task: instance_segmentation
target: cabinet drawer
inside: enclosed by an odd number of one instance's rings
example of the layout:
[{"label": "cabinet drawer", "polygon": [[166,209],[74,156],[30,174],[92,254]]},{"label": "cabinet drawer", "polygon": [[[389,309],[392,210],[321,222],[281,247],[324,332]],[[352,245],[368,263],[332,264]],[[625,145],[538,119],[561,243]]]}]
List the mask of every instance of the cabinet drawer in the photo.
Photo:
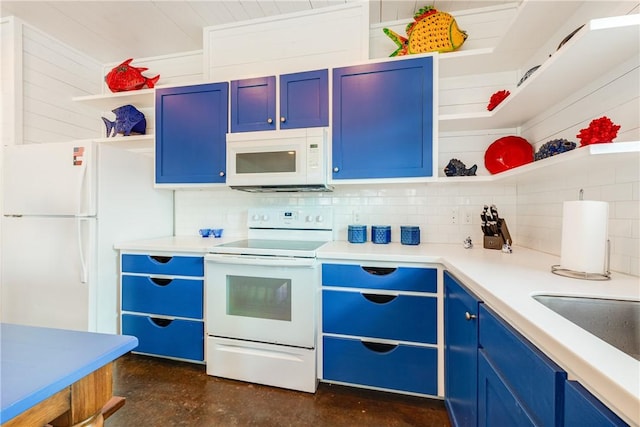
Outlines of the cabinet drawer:
[{"label": "cabinet drawer", "polygon": [[437,270],[433,268],[400,267],[394,268],[352,265],[344,264],[322,264],[322,286],[349,287],[394,290],[428,292],[433,293],[437,292]]},{"label": "cabinet drawer", "polygon": [[351,335],[435,344],[437,340],[437,299],[433,297],[427,297],[403,295],[380,295],[373,293],[350,292],[331,290],[323,290],[322,310],[323,328],[324,333],[330,333]]},{"label": "cabinet drawer", "polygon": [[507,385],[523,404],[537,426],[554,426],[562,410],[562,385],[566,378],[566,373],[545,355],[481,303],[480,308],[480,328],[479,337],[480,347],[484,349],[484,354],[490,363],[507,383]]},{"label": "cabinet drawer", "polygon": [[186,279],[168,279],[140,276],[122,275],[122,310],[183,317],[202,319],[203,315],[203,281]]},{"label": "cabinet drawer", "polygon": [[373,387],[432,395],[437,395],[437,349],[429,348],[406,345],[392,345],[364,342],[358,340],[333,337],[323,337],[323,379],[330,381],[337,381]]},{"label": "cabinet drawer", "polygon": [[193,321],[177,319],[173,320],[157,319],[145,316],[122,314],[122,334],[137,336],[140,345],[134,351],[162,356],[200,361],[204,360],[204,323],[199,321]]},{"label": "cabinet drawer", "polygon": [[131,254],[122,255],[122,272],[158,274],[189,276],[196,276],[200,277],[204,275],[204,268],[203,257],[175,256],[137,255]]}]

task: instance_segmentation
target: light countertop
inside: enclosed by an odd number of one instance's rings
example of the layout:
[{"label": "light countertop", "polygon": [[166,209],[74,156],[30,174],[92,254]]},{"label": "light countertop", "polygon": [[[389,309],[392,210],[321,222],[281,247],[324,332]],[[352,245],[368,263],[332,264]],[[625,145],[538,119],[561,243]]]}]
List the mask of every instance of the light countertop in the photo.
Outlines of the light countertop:
[{"label": "light countertop", "polygon": [[[613,347],[532,299],[535,294],[582,296],[640,300],[640,278],[613,272],[610,281],[596,281],[568,278],[552,274],[549,267],[560,263],[559,257],[515,246],[511,254],[482,248],[481,243],[475,243],[473,248],[465,250],[461,244],[424,244],[413,246],[394,243],[377,245],[372,243],[354,244],[344,241],[328,242],[318,250],[318,259],[348,262],[379,262],[441,264],[489,306],[566,371],[569,378],[577,380],[631,425],[640,426],[640,362]],[[172,237],[117,244],[115,248],[127,251],[160,251],[206,253],[211,247],[243,237],[204,238],[196,237]]]}]

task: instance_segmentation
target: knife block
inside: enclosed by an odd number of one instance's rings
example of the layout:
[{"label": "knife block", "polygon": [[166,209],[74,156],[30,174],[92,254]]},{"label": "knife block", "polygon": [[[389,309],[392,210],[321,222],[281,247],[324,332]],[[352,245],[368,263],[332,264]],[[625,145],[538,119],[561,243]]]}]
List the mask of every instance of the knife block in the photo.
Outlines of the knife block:
[{"label": "knife block", "polygon": [[494,249],[501,250],[503,245],[508,242],[512,246],[513,242],[508,229],[507,224],[505,219],[501,219],[501,235],[495,236],[484,236],[483,247],[487,249]]}]

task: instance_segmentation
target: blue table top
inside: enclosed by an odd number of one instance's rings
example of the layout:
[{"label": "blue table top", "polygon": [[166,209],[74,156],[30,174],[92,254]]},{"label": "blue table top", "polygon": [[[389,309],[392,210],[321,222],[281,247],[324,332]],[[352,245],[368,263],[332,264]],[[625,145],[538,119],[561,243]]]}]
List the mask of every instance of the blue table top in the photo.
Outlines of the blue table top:
[{"label": "blue table top", "polygon": [[0,324],[0,423],[4,423],[61,390],[138,346],[138,339],[132,336],[114,335],[37,327],[9,324]]}]

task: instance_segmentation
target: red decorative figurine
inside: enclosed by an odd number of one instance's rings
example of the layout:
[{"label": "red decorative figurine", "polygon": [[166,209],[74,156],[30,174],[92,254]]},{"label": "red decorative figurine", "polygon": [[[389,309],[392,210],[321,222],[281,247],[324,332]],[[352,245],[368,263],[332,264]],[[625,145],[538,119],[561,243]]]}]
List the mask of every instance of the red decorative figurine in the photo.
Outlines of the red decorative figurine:
[{"label": "red decorative figurine", "polygon": [[105,80],[106,83],[112,92],[118,92],[142,89],[145,85],[149,88],[153,88],[160,76],[160,74],[152,78],[143,77],[142,72],[148,70],[148,68],[142,67],[134,67],[130,65],[132,58],[130,58],[114,68],[106,75]]},{"label": "red decorative figurine", "polygon": [[488,110],[491,111],[498,105],[508,96],[510,95],[510,92],[506,90],[500,90],[492,95],[490,99],[490,101],[487,107]]},{"label": "red decorative figurine", "polygon": [[588,127],[580,130],[580,131],[576,136],[581,142],[580,146],[584,146],[592,144],[603,143],[611,143],[616,136],[620,126],[614,124],[608,117],[604,116],[600,118],[592,120]]}]

